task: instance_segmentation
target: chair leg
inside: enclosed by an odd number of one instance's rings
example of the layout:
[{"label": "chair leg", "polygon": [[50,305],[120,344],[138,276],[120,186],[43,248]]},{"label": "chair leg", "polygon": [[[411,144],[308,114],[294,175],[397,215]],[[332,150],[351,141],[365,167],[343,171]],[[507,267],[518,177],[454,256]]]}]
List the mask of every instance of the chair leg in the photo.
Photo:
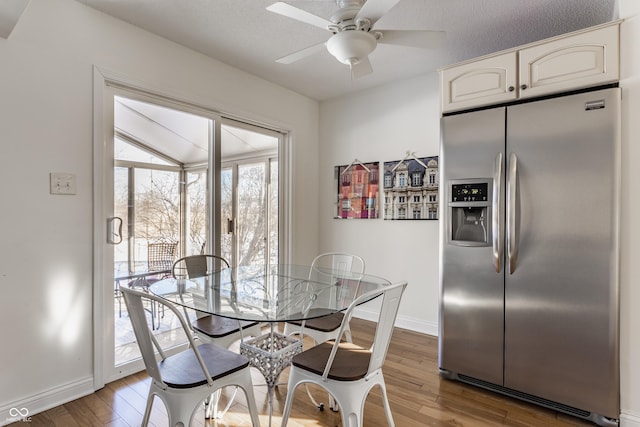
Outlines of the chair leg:
[{"label": "chair leg", "polygon": [[192,426],[191,421],[196,410],[199,405],[194,401],[193,397],[186,394],[177,393],[170,397],[172,398],[164,401],[169,418],[169,426],[173,427],[181,424],[185,426]]},{"label": "chair leg", "polygon": [[244,391],[247,402],[248,408],[252,422],[252,427],[260,427],[260,423],[258,414],[258,410],[253,388],[252,383],[250,370],[248,368],[244,375],[244,379],[243,383],[247,386],[241,386],[242,390]]},{"label": "chair leg", "polygon": [[237,394],[238,387],[236,386],[224,409],[220,412],[218,409],[219,402],[222,389],[217,390],[209,397],[205,403],[205,419],[221,419],[226,413],[230,407],[233,403]]},{"label": "chair leg", "polygon": [[221,393],[221,389],[218,389],[211,394],[208,399],[206,399],[204,403],[205,405],[205,419],[216,419],[218,414],[217,408],[219,400]]},{"label": "chair leg", "polygon": [[287,423],[289,420],[289,416],[291,413],[291,407],[293,404],[293,394],[297,388],[293,382],[289,381],[289,385],[287,387],[287,396],[284,402],[284,408],[282,411],[282,423],[279,425],[282,427],[287,427]]},{"label": "chair leg", "polygon": [[342,423],[343,427],[363,427],[363,413],[366,396],[361,396],[359,391],[354,393],[352,388],[348,387],[347,389],[337,390],[333,389],[336,394],[336,399],[339,403],[340,406]]},{"label": "chair leg", "polygon": [[395,424],[392,415],[390,407],[386,390],[386,385],[383,379],[379,384],[381,391],[385,413],[387,418],[387,422],[389,427],[395,427]]},{"label": "chair leg", "polygon": [[[305,384],[304,387],[307,394],[309,398],[313,405],[314,405],[321,411],[325,410],[324,409],[324,403],[318,403],[314,398],[311,393],[309,389],[308,384]],[[329,403],[329,407],[333,410],[331,396],[329,396],[330,400]]]},{"label": "chair leg", "polygon": [[150,387],[149,393],[147,399],[145,411],[142,422],[141,426],[145,427],[148,426],[151,411],[154,399],[154,394],[151,388]]}]

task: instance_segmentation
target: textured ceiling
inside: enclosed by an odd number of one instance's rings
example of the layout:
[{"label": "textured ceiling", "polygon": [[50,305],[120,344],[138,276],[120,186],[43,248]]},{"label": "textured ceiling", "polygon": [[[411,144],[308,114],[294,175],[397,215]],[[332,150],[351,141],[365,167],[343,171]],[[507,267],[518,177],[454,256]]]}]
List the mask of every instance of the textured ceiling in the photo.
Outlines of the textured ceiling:
[{"label": "textured ceiling", "polygon": [[[273,0],[78,0],[83,3],[243,70],[315,99],[322,100],[393,81],[417,76],[449,64],[617,19],[616,0],[402,0],[375,24],[377,29],[425,29],[446,31],[446,41],[437,49],[423,49],[384,45],[379,45],[370,57],[374,73],[353,81],[347,66],[339,63],[326,50],[289,65],[275,63],[276,59],[309,46],[326,41],[330,32],[266,11]],[[293,0],[288,3],[327,19],[338,9],[334,0]]]},{"label": "textured ceiling", "polygon": [[[389,82],[417,76],[453,63],[617,19],[616,0],[402,0],[374,25],[376,29],[425,29],[446,31],[446,40],[438,48],[426,49],[379,45],[370,57],[374,73],[352,81],[347,65],[340,64],[325,50],[287,66],[274,61],[280,57],[327,40],[330,32],[272,13],[265,9],[276,0],[76,0],[87,5],[228,64],[315,99],[324,100]],[[327,19],[338,9],[334,0],[288,0],[290,4]],[[0,0],[0,32],[5,27],[12,28],[27,0]]]},{"label": "textured ceiling", "polygon": [[0,0],[0,37],[7,38],[13,29],[19,18],[30,0]]}]

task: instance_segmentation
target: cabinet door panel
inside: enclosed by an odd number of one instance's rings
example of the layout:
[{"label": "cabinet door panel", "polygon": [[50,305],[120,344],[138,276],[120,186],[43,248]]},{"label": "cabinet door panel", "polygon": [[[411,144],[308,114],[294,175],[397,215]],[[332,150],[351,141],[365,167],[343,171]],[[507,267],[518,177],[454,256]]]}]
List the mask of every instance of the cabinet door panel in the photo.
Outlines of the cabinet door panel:
[{"label": "cabinet door panel", "polygon": [[466,109],[508,101],[516,98],[515,82],[516,74],[516,52],[509,53],[462,65],[443,70],[441,75],[442,81],[442,112]]},{"label": "cabinet door panel", "polygon": [[619,42],[618,25],[560,39],[521,50],[519,54],[519,71],[520,97],[525,98],[537,96],[555,92],[559,92],[614,82],[619,79],[618,49]]}]

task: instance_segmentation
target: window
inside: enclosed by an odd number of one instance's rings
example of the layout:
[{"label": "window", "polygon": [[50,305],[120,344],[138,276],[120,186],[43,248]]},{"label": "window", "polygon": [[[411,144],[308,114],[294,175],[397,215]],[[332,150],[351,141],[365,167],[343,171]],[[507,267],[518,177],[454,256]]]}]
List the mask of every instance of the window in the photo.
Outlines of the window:
[{"label": "window", "polygon": [[392,187],[392,175],[389,173],[384,175],[384,187],[388,188]]},{"label": "window", "polygon": [[405,203],[405,196],[399,196],[398,198],[398,202],[401,203]]},{"label": "window", "polygon": [[420,196],[418,195],[414,195],[413,198],[413,202],[415,203],[419,203],[420,201]]},{"label": "window", "polygon": [[406,176],[404,173],[400,173],[398,176],[398,185],[399,187],[403,187],[406,186]]},{"label": "window", "polygon": [[412,186],[417,187],[421,186],[422,184],[421,173],[417,172],[412,174]]},{"label": "window", "polygon": [[419,209],[414,209],[413,212],[413,219],[420,219],[421,217],[421,210]]}]

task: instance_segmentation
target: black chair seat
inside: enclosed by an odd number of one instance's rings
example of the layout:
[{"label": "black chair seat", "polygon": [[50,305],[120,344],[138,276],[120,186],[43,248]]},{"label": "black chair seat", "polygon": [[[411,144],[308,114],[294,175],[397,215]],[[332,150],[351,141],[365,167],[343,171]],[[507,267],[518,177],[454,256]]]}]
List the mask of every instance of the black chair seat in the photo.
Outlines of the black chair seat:
[{"label": "black chair seat", "polygon": [[[325,316],[309,319],[305,321],[305,328],[311,329],[323,332],[330,332],[335,330],[339,328],[342,322],[344,315],[342,312],[338,312]],[[289,323],[300,326],[302,325],[302,321],[289,321]],[[309,315],[313,315],[313,309],[309,311]]]},{"label": "black chair seat", "polygon": [[[365,377],[368,370],[371,353],[369,350],[348,342],[341,342],[328,375],[328,378],[339,381],[353,381],[361,379]],[[322,343],[307,350],[293,357],[292,364],[297,367],[311,372],[320,376],[322,375],[335,342],[333,340]]]},{"label": "black chair seat", "polygon": [[[190,388],[206,384],[207,380],[198,362],[194,352],[190,351],[183,351],[183,352],[170,356],[158,364],[162,378],[169,387],[178,388]],[[245,357],[212,344],[202,344],[197,347],[213,380],[216,380],[234,372],[241,370],[249,365],[249,360]]]},{"label": "black chair seat", "polygon": [[192,326],[194,330],[212,338],[221,338],[238,332],[240,328],[245,329],[257,325],[259,322],[240,321],[219,316],[209,315],[199,318],[192,322]]}]

